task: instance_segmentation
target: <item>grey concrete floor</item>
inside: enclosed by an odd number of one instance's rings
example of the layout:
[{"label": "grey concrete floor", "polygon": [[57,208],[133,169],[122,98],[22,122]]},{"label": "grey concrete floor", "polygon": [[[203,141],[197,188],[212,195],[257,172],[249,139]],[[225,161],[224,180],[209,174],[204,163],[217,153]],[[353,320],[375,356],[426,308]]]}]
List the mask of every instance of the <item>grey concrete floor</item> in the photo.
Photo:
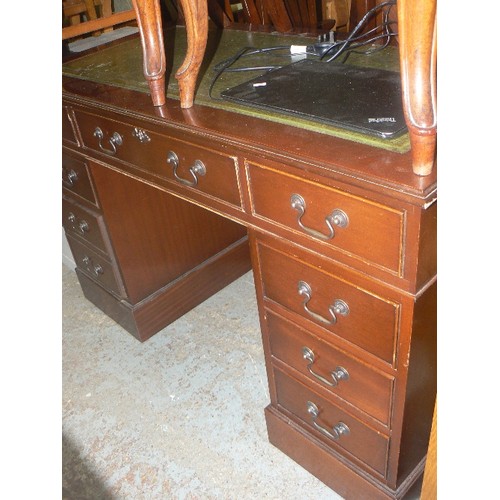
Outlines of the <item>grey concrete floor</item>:
[{"label": "grey concrete floor", "polygon": [[341,498],[268,442],[263,410],[269,399],[252,273],[247,274],[142,344],[125,331],[84,298],[74,272],[63,265],[62,371],[63,395],[63,500],[146,499],[310,499],[337,500]]}]

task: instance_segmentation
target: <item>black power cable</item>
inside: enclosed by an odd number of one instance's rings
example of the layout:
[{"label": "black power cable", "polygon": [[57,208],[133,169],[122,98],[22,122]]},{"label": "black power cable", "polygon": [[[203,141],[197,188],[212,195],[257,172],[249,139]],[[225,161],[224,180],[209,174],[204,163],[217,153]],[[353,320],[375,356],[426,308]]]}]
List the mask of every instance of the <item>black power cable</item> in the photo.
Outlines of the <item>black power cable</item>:
[{"label": "black power cable", "polygon": [[[320,39],[316,44],[305,46],[284,45],[261,48],[249,47],[242,48],[233,56],[216,64],[213,69],[215,73],[209,88],[209,98],[216,100],[222,100],[211,96],[216,82],[224,72],[271,71],[284,67],[281,65],[254,66],[231,68],[240,58],[276,51],[286,51],[289,55],[300,54],[316,57],[322,60],[330,54],[329,58],[325,62],[331,62],[344,53],[343,64],[352,53],[368,55],[386,48],[393,37],[397,36],[396,32],[392,31],[391,26],[396,23],[389,20],[390,10],[395,5],[397,0],[388,0],[377,5],[368,11],[344,40],[328,42]],[[382,11],[383,22],[366,32],[362,32],[369,20]],[[374,48],[364,51],[356,50],[381,39],[385,39],[385,43]],[[369,36],[382,30],[382,33],[369,37]]]},{"label": "black power cable", "polygon": [[[363,45],[371,43],[377,39],[387,37],[386,43],[384,49],[388,44],[391,38],[397,34],[390,30],[390,25],[394,23],[389,21],[389,16],[391,8],[396,4],[396,0],[390,0],[377,5],[369,10],[357,24],[345,40],[341,42],[335,43],[320,57],[323,58],[331,51],[335,53],[325,62],[330,62],[337,58],[346,50],[351,50],[361,46],[357,44],[351,47],[352,43],[361,39],[372,33],[378,31],[381,27],[384,31],[383,34],[372,38],[364,42]],[[356,36],[366,25],[368,21],[382,10],[384,20],[382,24],[363,34]],[[338,46],[340,43],[340,49]]]}]

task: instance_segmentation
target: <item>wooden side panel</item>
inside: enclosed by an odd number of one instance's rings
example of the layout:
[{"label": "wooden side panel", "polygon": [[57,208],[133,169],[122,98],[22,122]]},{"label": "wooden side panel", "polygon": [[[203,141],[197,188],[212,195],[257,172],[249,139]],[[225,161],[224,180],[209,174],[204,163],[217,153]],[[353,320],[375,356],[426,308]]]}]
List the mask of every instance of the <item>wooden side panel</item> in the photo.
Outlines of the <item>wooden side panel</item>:
[{"label": "wooden side panel", "polygon": [[416,288],[419,289],[436,275],[437,271],[437,215],[438,209],[436,200],[430,207],[422,210],[420,226],[418,262],[417,284]]},{"label": "wooden side panel", "polygon": [[401,451],[398,478],[401,482],[426,455],[428,446],[436,394],[437,380],[437,281],[416,301],[415,308],[411,349],[409,358],[408,379],[406,392],[405,407],[402,425]]}]

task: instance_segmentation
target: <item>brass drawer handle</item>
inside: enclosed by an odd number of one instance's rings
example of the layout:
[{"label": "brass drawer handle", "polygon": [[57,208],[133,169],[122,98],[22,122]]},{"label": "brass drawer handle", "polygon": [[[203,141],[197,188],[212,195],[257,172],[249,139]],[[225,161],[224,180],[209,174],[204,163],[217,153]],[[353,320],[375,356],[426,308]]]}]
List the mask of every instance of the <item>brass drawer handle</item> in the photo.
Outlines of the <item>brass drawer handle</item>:
[{"label": "brass drawer handle", "polygon": [[94,265],[91,258],[86,255],[85,255],[82,260],[86,267],[88,271],[93,273],[96,277],[99,277],[99,275],[104,274],[104,270],[100,264],[96,264]]},{"label": "brass drawer handle", "polygon": [[336,387],[341,380],[347,381],[349,378],[349,374],[345,368],[338,366],[330,373],[332,380],[329,380],[313,371],[312,366],[315,360],[315,356],[312,350],[305,345],[302,349],[303,358],[309,362],[307,366],[308,371],[317,379],[323,383],[331,387]]},{"label": "brass drawer handle", "polygon": [[306,233],[316,238],[326,241],[334,238],[335,234],[334,226],[341,228],[347,227],[349,223],[349,219],[346,213],[340,209],[336,209],[330,214],[325,217],[325,222],[329,232],[326,234],[306,226],[302,222],[302,218],[305,213],[306,207],[306,203],[303,197],[298,194],[292,194],[290,201],[290,207],[298,212],[297,223]]},{"label": "brass drawer handle", "polygon": [[114,132],[110,139],[108,141],[112,148],[112,149],[105,148],[102,144],[102,141],[104,137],[104,134],[100,127],[96,127],[93,135],[98,139],[98,144],[100,149],[104,152],[111,155],[115,155],[117,152],[117,146],[122,145],[123,141],[122,136],[118,132]]},{"label": "brass drawer handle", "polygon": [[317,421],[319,414],[319,409],[313,402],[309,401],[307,403],[307,412],[311,415],[312,421],[312,425],[323,434],[331,439],[335,441],[339,440],[341,436],[347,436],[350,434],[350,430],[348,426],[343,422],[339,422],[332,427],[331,431],[317,423]]},{"label": "brass drawer handle", "polygon": [[[78,224],[77,229],[83,234],[90,231],[90,229],[89,225],[86,220],[82,219]],[[73,225],[77,223],[77,218],[71,211],[68,215],[67,220]]]},{"label": "brass drawer handle", "polygon": [[308,308],[308,304],[312,297],[312,291],[310,285],[302,280],[298,282],[297,290],[299,295],[304,297],[303,304],[303,308],[311,317],[320,322],[331,326],[337,322],[337,315],[344,316],[344,317],[348,315],[350,311],[348,304],[344,301],[340,299],[336,299],[333,304],[329,306],[328,310],[331,316],[331,319],[326,318]]},{"label": "brass drawer handle", "polygon": [[64,176],[62,180],[63,184],[69,187],[75,186],[74,185],[78,179],[78,175],[76,171],[72,169],[68,169],[64,167],[63,166]]},{"label": "brass drawer handle", "polygon": [[169,151],[167,154],[167,163],[171,164],[173,168],[174,177],[181,183],[188,186],[193,187],[198,184],[198,176],[204,176],[206,173],[206,168],[202,161],[197,159],[189,169],[189,171],[193,179],[194,180],[185,179],[181,177],[177,174],[177,170],[179,166],[179,159],[175,152]]},{"label": "brass drawer handle", "polygon": [[90,231],[89,225],[88,225],[87,221],[83,220],[82,219],[78,225],[78,227],[81,233],[83,234]]}]

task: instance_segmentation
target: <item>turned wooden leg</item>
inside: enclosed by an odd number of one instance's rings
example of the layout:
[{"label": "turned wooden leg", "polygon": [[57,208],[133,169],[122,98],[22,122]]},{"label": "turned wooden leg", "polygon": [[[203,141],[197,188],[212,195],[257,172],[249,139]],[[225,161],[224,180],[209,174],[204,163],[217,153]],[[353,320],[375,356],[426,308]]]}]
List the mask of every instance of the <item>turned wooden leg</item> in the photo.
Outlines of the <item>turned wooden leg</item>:
[{"label": "turned wooden leg", "polygon": [[187,35],[187,52],[183,63],[176,73],[176,77],[179,83],[180,103],[182,108],[190,108],[193,104],[196,84],[199,71],[204,55],[206,47],[208,35],[208,15],[207,0],[181,0],[182,7],[185,19]]},{"label": "turned wooden leg", "polygon": [[401,73],[403,93],[403,107],[411,141],[413,170],[415,174],[425,176],[431,173],[435,162],[437,126],[436,115],[436,0],[399,0],[397,4]]},{"label": "turned wooden leg", "polygon": [[143,65],[144,75],[149,85],[154,106],[161,106],[165,104],[165,76],[166,64],[161,15],[160,4],[160,0],[132,0],[133,6],[135,11],[140,32],[143,54]]}]

